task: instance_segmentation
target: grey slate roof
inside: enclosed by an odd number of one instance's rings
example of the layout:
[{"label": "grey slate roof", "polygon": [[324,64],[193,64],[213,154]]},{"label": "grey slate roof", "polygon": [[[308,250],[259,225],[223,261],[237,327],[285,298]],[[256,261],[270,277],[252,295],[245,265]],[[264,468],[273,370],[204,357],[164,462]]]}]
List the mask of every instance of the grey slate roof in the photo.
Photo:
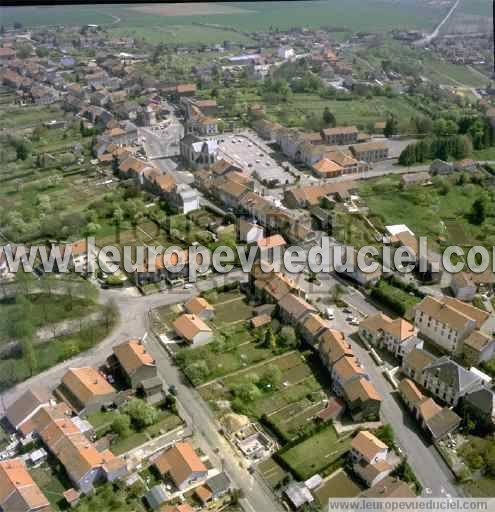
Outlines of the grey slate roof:
[{"label": "grey slate roof", "polygon": [[485,414],[492,416],[495,410],[495,395],[492,390],[487,388],[483,387],[466,395],[464,398],[465,402]]},{"label": "grey slate roof", "polygon": [[424,373],[434,376],[447,385],[453,387],[458,393],[473,386],[481,382],[480,378],[475,374],[467,370],[446,356],[444,356],[431,364],[424,368]]},{"label": "grey slate roof", "polygon": [[213,495],[217,495],[228,491],[230,487],[230,481],[227,475],[223,472],[212,477],[206,481],[206,484],[211,491],[212,491]]},{"label": "grey slate roof", "polygon": [[152,487],[150,491],[147,493],[145,495],[146,500],[152,509],[158,509],[163,503],[167,501],[170,497],[167,492],[166,488],[164,484],[159,484]]}]

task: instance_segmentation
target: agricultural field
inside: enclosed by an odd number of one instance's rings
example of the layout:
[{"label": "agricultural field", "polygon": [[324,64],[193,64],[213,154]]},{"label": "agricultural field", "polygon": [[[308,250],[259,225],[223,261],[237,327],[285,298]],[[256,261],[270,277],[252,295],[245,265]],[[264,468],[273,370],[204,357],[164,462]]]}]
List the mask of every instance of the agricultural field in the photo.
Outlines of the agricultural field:
[{"label": "agricultural field", "polygon": [[321,474],[328,471],[330,468],[335,469],[343,462],[342,458],[350,449],[351,437],[339,437],[332,425],[328,425],[312,436],[293,446],[276,454],[299,480],[305,480],[317,473]]},{"label": "agricultural field", "polygon": [[[468,240],[474,245],[478,244],[488,246],[494,245],[495,239],[495,217],[491,207],[488,208],[486,219],[480,226],[471,222],[470,213],[474,202],[486,194],[492,194],[492,189],[476,183],[456,184],[457,176],[449,178],[442,178],[432,186],[426,187],[413,187],[401,191],[399,184],[399,179],[395,177],[388,177],[370,180],[361,183],[359,189],[360,195],[369,208],[371,213],[379,217],[384,225],[395,224],[405,224],[418,236],[428,236],[429,247],[436,248],[441,242],[448,242],[451,237],[462,242]],[[452,222],[447,222],[449,230],[445,222],[453,219],[458,225],[457,229]]]},{"label": "agricultural field", "polygon": [[[198,23],[209,24],[236,29],[245,32],[252,32],[272,27],[287,29],[294,26],[323,27],[333,27],[339,30],[358,31],[389,30],[391,26],[398,28],[411,28],[431,29],[442,16],[446,10],[426,4],[420,14],[414,4],[385,2],[378,0],[371,0],[364,5],[358,0],[348,0],[345,5],[336,0],[305,2],[242,2],[227,6],[219,6],[215,4],[207,4],[197,11],[195,6],[188,10],[173,8],[158,10],[149,6],[140,7],[114,6],[110,7],[96,6],[83,6],[65,9],[35,7],[17,8],[6,8],[2,10],[3,24],[10,25],[17,21],[29,26],[62,24],[67,25],[99,24],[107,28],[125,28],[140,27],[148,29],[159,26],[163,27],[193,25]],[[181,42],[181,36],[178,32],[177,44]]]}]

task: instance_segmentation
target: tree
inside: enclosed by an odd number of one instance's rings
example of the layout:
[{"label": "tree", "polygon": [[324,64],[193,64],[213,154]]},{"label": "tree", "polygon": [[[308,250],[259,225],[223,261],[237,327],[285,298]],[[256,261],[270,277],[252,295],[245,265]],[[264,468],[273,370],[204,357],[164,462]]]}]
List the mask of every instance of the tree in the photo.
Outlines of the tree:
[{"label": "tree", "polygon": [[124,438],[128,437],[132,431],[131,428],[131,418],[128,414],[122,413],[124,414],[118,414],[113,421],[111,427],[112,431],[119,435],[119,437]]},{"label": "tree", "polygon": [[154,424],[158,420],[159,414],[157,409],[143,400],[138,398],[134,398],[123,408],[124,412],[128,414],[136,428],[142,429]]},{"label": "tree", "polygon": [[21,44],[16,47],[16,56],[20,59],[26,59],[31,56],[32,51],[32,47],[28,44]]},{"label": "tree", "polygon": [[116,229],[117,242],[120,243],[120,227],[122,222],[124,218],[124,214],[122,209],[118,206],[113,212],[112,216]]},{"label": "tree", "polygon": [[279,334],[279,340],[281,345],[287,348],[296,348],[298,344],[298,340],[294,328],[290,326],[284,326],[281,330]]},{"label": "tree", "polygon": [[24,141],[20,141],[16,146],[16,155],[18,160],[22,160],[23,161],[27,160],[30,154],[30,149],[28,144]]},{"label": "tree", "polygon": [[388,138],[398,133],[399,128],[398,123],[398,121],[395,116],[392,116],[387,119],[386,124],[384,130],[384,135]]},{"label": "tree", "polygon": [[282,372],[280,368],[276,365],[270,364],[265,371],[258,381],[258,385],[261,389],[273,391],[277,389],[280,384],[282,380]]},{"label": "tree", "polygon": [[415,145],[413,144],[409,144],[401,153],[399,157],[398,163],[403,166],[410,166],[416,163],[416,154]]},{"label": "tree", "polygon": [[264,345],[266,348],[275,349],[277,345],[277,341],[276,336],[273,331],[271,327],[272,326],[269,326],[265,333],[264,341]]},{"label": "tree", "polygon": [[476,199],[473,203],[470,214],[470,219],[471,223],[477,225],[481,225],[485,221],[487,214],[488,202],[486,196],[483,195]]},{"label": "tree", "polygon": [[34,374],[38,366],[36,354],[31,337],[26,337],[22,339],[21,345],[22,347],[22,352],[23,358],[30,372],[31,377]]},{"label": "tree", "polygon": [[119,316],[119,312],[118,307],[116,302],[112,297],[105,305],[103,309],[103,320],[105,324],[106,329],[109,330],[111,326],[115,323]]},{"label": "tree", "polygon": [[324,121],[326,127],[335,127],[336,125],[336,119],[333,113],[331,112],[330,111],[328,107],[325,107],[323,114],[323,123]]}]

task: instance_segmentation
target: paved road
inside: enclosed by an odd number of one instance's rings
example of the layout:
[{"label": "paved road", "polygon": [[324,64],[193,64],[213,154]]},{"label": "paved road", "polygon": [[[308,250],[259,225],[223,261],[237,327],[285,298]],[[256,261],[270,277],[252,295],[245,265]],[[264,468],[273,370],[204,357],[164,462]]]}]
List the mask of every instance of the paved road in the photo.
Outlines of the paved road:
[{"label": "paved road", "polygon": [[222,435],[218,433],[219,425],[205,403],[195,389],[190,386],[179,369],[173,364],[171,358],[155,336],[151,334],[148,338],[147,347],[156,360],[160,375],[168,385],[175,385],[178,392],[179,412],[188,425],[192,426],[196,438],[200,443],[202,449],[209,457],[216,467],[223,468],[235,485],[243,491],[245,498],[240,501],[247,511],[258,512],[277,512],[283,510],[272,494],[256,476],[251,474],[240,465],[240,460]]},{"label": "paved road", "polygon": [[129,339],[142,337],[147,330],[147,313],[153,308],[185,302],[200,291],[217,287],[230,282],[243,280],[247,277],[240,271],[236,270],[226,275],[219,275],[203,281],[199,281],[193,289],[169,289],[164,292],[143,297],[128,295],[119,290],[100,290],[100,302],[106,303],[113,298],[120,312],[120,321],[111,334],[95,347],[87,351],[53,367],[11,388],[0,395],[0,418],[4,413],[6,407],[28,389],[43,386],[56,387],[67,370],[72,367],[98,367],[111,354],[113,346]]}]

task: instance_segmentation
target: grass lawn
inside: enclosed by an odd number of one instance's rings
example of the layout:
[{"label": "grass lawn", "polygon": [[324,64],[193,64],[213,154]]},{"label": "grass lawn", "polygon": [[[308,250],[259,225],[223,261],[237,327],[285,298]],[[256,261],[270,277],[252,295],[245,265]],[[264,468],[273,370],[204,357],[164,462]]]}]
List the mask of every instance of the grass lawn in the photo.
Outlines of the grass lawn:
[{"label": "grass lawn", "polygon": [[481,479],[466,483],[463,487],[467,494],[475,498],[484,498],[486,497],[495,498],[495,480],[487,477],[480,478]]},{"label": "grass lawn", "polygon": [[244,297],[239,294],[238,296],[223,302],[217,302],[215,305],[215,315],[213,321],[218,327],[247,320],[252,317],[252,308]]},{"label": "grass lawn", "polygon": [[287,471],[284,470],[273,458],[269,458],[257,465],[257,469],[267,483],[271,489],[275,489],[288,475]]},{"label": "grass lawn", "polygon": [[481,150],[475,150],[473,153],[473,158],[477,160],[484,161],[495,161],[495,147],[485,149]]},{"label": "grass lawn", "polygon": [[[415,295],[411,295],[407,292],[397,287],[382,279],[377,283],[376,288],[394,303],[401,304],[405,311],[404,315],[407,316],[411,313],[413,307],[419,303],[421,299]],[[379,302],[381,301],[378,296],[373,295],[373,299]],[[389,309],[392,307],[385,303],[384,306]],[[401,311],[391,311],[397,314]]]},{"label": "grass lawn", "polygon": [[434,248],[438,246],[440,237],[445,240],[450,236],[444,222],[454,219],[460,225],[468,240],[474,245],[478,244],[486,246],[495,245],[495,221],[494,212],[490,209],[484,223],[480,226],[471,224],[468,219],[468,215],[475,200],[487,191],[485,187],[471,183],[460,185],[453,184],[448,178],[444,178],[449,184],[447,193],[443,194],[441,190],[434,186],[428,187],[411,187],[406,190],[399,190],[399,177],[386,177],[361,182],[359,187],[360,195],[367,204],[372,214],[379,216],[385,225],[394,224],[405,224],[418,236],[428,236],[428,247]]},{"label": "grass lawn", "polygon": [[409,122],[411,118],[418,115],[418,111],[401,97],[392,98],[384,97],[362,98],[344,101],[324,99],[314,94],[299,93],[293,95],[288,104],[282,107],[267,105],[267,112],[270,118],[283,124],[296,125],[302,125],[307,114],[315,114],[320,115],[327,106],[335,116],[338,124],[358,125],[364,128],[378,121],[382,121],[392,114],[398,118],[400,122]]},{"label": "grass lawn", "polygon": [[320,473],[339,459],[350,449],[351,440],[350,437],[344,438],[339,438],[332,425],[328,425],[328,427],[291,448],[286,451],[282,451],[279,456],[290,469],[298,479],[305,480],[317,473]]},{"label": "grass lawn", "polygon": [[323,484],[314,491],[315,496],[321,507],[327,506],[329,498],[356,497],[362,490],[358,485],[344,470],[341,470],[326,480],[325,480]]},{"label": "grass lawn", "polygon": [[135,432],[125,438],[119,438],[111,444],[110,448],[113,453],[117,455],[120,455],[133,449],[145,443],[149,440],[147,436],[144,432]]},{"label": "grass lawn", "polygon": [[30,470],[29,471],[33,479],[38,485],[52,506],[56,511],[61,510],[65,510],[66,503],[63,494],[66,490],[73,486],[68,480],[65,474],[58,475],[54,468],[55,462],[51,462],[49,463],[45,463],[41,466]]}]

